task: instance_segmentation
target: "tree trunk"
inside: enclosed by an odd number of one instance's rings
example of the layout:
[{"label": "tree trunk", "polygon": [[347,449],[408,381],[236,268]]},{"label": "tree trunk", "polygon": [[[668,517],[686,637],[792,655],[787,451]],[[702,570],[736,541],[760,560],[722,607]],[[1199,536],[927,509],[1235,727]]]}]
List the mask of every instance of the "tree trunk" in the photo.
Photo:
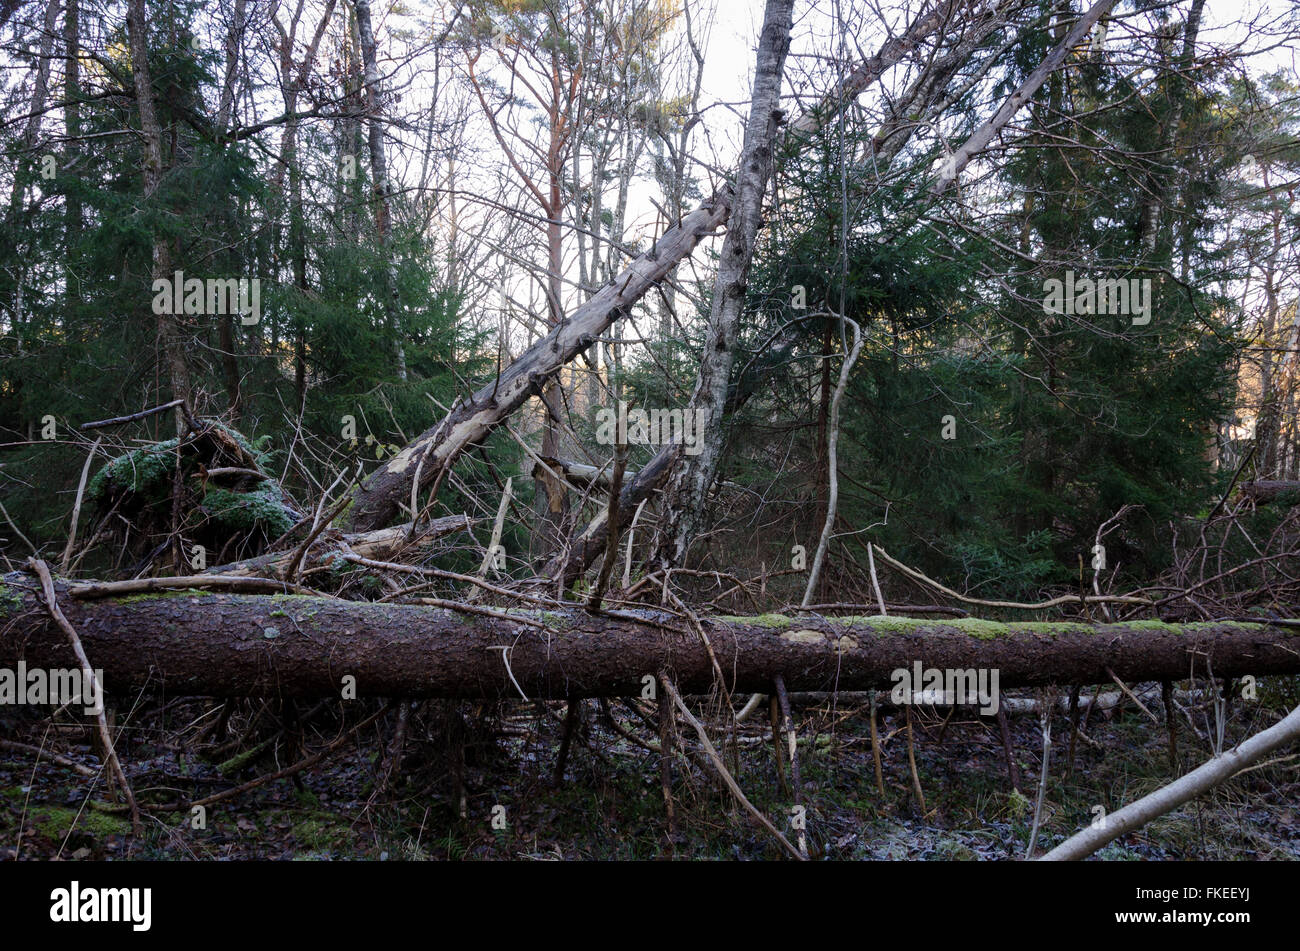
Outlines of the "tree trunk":
[{"label": "tree trunk", "polygon": [[[144,0],[129,0],[127,16],[133,76],[144,147],[144,198],[151,199],[158,187],[163,173],[162,133],[155,109],[148,59],[147,29]],[[192,387],[177,315],[157,314],[158,338],[167,370],[172,397],[190,400]],[[153,241],[151,280],[172,280],[170,254],[165,238],[155,234]],[[176,414],[178,430],[183,426],[183,414]]]},{"label": "tree trunk", "polygon": [[718,265],[708,331],[690,409],[700,414],[700,452],[685,457],[669,483],[655,561],[665,565],[682,565],[690,542],[699,530],[707,494],[716,475],[722,448],[722,420],[755,243],[760,223],[762,202],[773,165],[773,150],[780,118],[780,97],[786,56],[790,43],[793,0],[768,0],[759,46],[751,102],[736,179],[736,199]]},{"label": "tree trunk", "polygon": [[[79,0],[67,0],[64,25],[66,63],[65,68],[65,103],[64,116],[66,137],[64,169],[72,170],[78,151],[77,140],[80,135],[80,81]],[[70,188],[65,191],[65,238],[66,242],[65,295],[70,305],[80,298],[77,288],[77,270],[73,255],[80,243],[83,213],[78,189]]]},{"label": "tree trunk", "polygon": [[982,152],[1010,121],[1018,111],[1026,105],[1046,79],[1064,64],[1071,50],[1078,46],[1100,20],[1114,6],[1115,0],[1099,0],[1079,18],[1061,42],[1056,46],[1003,103],[993,117],[980,126],[950,158],[932,187],[932,194],[941,194],[955,181],[971,159]]},{"label": "tree trunk", "polygon": [[369,0],[355,0],[356,19],[364,68],[367,121],[373,192],[375,201],[375,221],[382,262],[383,303],[386,329],[393,351],[396,376],[406,380],[405,354],[401,336],[396,279],[391,258],[391,195],[384,143],[375,42],[371,20]]},{"label": "tree trunk", "polygon": [[[640,695],[645,677],[667,668],[684,692],[707,692],[715,675],[710,651],[685,623],[665,630],[659,613],[592,615],[582,611],[549,611],[517,615],[545,625],[543,629],[512,619],[467,615],[435,608],[300,597],[175,592],[117,600],[76,598],[79,585],[58,583],[58,599],[111,696],[123,697],[142,687],[175,695],[337,697],[345,676],[355,677],[358,696],[495,697],[563,698]],[[940,621],[875,618],[831,621],[812,617],[779,622],[769,618],[706,619],[704,628],[734,691],[766,691],[779,674],[790,691],[890,689],[894,671],[922,662],[927,669],[998,669],[1000,687],[1111,682],[1111,671],[1127,683],[1182,679],[1211,665],[1216,676],[1300,673],[1300,631],[1227,621],[1153,627],[1150,623],[1002,625],[983,621]],[[65,636],[38,603],[36,579],[15,572],[4,577],[6,596],[0,600],[0,667],[68,668],[75,662]]]},{"label": "tree trunk", "polygon": [[[363,531],[384,527],[397,517],[401,501],[408,497],[417,459],[429,452],[433,457],[421,469],[422,486],[434,480],[441,468],[450,465],[463,450],[482,439],[531,396],[540,394],[544,381],[590,345],[652,287],[673,281],[678,264],[690,254],[698,240],[727,221],[731,205],[731,189],[724,189],[669,229],[650,250],[633,261],[626,269],[550,333],[523,353],[499,379],[480,389],[468,403],[459,403],[443,421],[417,438],[388,463],[380,468],[355,492],[348,518],[352,530]],[[903,58],[938,21],[932,22],[927,14],[909,29],[903,42],[888,40],[877,55],[860,66],[851,87],[855,95]],[[845,103],[842,93],[825,98],[818,110],[823,119],[828,108],[842,108]],[[796,122],[796,128],[816,128],[820,119]],[[698,67],[703,68],[699,52],[695,51]],[[683,132],[681,150],[687,139]]]}]

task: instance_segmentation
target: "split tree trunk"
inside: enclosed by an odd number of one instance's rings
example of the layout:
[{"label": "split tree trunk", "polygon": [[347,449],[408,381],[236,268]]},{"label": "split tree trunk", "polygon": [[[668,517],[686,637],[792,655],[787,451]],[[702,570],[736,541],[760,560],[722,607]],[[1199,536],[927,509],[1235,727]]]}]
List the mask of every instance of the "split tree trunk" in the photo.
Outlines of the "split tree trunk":
[{"label": "split tree trunk", "polygon": [[[651,613],[595,616],[578,610],[519,614],[545,627],[527,626],[520,620],[468,615],[440,609],[309,597],[182,593],[115,600],[79,600],[60,582],[57,597],[111,696],[124,697],[140,687],[173,695],[337,697],[345,676],[355,677],[358,696],[488,698],[526,694],[530,699],[641,695],[644,678],[666,668],[684,692],[707,692],[714,676],[711,656],[695,630]],[[1022,625],[877,618],[850,620],[714,618],[703,625],[733,691],[765,691],[779,674],[790,691],[888,689],[897,668],[997,668],[1000,687],[1111,682],[1110,670],[1126,682],[1182,679],[1211,667],[1216,675],[1300,673],[1300,631],[1240,622]],[[0,598],[0,667],[69,668],[75,663],[65,637],[38,604],[36,579],[17,573],[5,576],[5,597]]]}]

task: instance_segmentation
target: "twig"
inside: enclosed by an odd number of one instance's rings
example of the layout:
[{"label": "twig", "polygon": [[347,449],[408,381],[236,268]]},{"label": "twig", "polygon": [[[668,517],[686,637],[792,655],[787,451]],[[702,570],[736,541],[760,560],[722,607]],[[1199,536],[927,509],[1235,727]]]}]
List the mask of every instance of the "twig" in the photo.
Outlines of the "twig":
[{"label": "twig", "polygon": [[1043,741],[1043,747],[1039,788],[1025,855],[1026,860],[1031,859],[1036,845],[1038,830],[1040,825],[1042,809],[1045,798],[1049,772],[1049,763],[1051,743],[1051,715],[1052,705],[1044,694],[1040,699],[1040,725]]},{"label": "twig", "polygon": [[[885,607],[888,614],[905,615],[914,614],[929,615],[940,614],[963,618],[969,617],[969,613],[962,608],[937,605],[918,605],[886,603]],[[858,612],[878,610],[879,604],[852,602],[837,602],[825,604],[812,604],[805,606],[790,607],[790,610],[812,612],[823,614],[839,611],[849,611]],[[784,610],[777,613],[788,613]]]},{"label": "twig", "polygon": [[708,637],[697,615],[673,592],[667,586],[667,578],[665,578],[664,594],[672,599],[677,606],[688,618],[707,651],[726,705],[730,707],[732,703],[730,693],[726,685],[724,674]]},{"label": "twig", "polygon": [[511,649],[511,645],[494,645],[487,648],[489,650],[500,650],[502,653],[502,659],[508,676],[511,682],[516,688],[525,701],[530,700],[514,676],[509,661],[509,654]]},{"label": "twig", "polygon": [[[802,806],[802,787],[797,748],[797,734],[794,727],[789,698],[783,678],[779,674],[774,677],[774,685],[782,718],[783,730],[787,738],[793,801],[796,806]],[[806,836],[804,829],[798,829],[797,842],[800,853],[805,859],[808,855]]]},{"label": "twig", "polygon": [[337,750],[355,734],[377,720],[392,708],[394,701],[389,701],[379,710],[336,738],[322,750],[278,771],[258,777],[240,785],[191,802],[188,806],[205,806],[234,797],[269,782],[288,777],[312,766]]},{"label": "twig", "polygon": [[607,524],[608,534],[603,559],[590,595],[588,606],[590,611],[598,611],[618,556],[618,544],[623,514],[620,510],[619,497],[622,490],[627,458],[627,441],[621,441],[615,446],[614,459],[614,469],[611,479],[607,509]]},{"label": "twig", "polygon": [[413,598],[414,603],[430,606],[443,608],[454,611],[479,615],[534,627],[539,629],[546,630],[546,625],[531,618],[519,615],[515,615],[463,602],[427,597]]},{"label": "twig", "polygon": [[21,531],[16,525],[5,508],[2,502],[0,502],[0,511],[11,528],[28,547],[34,555],[39,556],[39,551],[25,535]]},{"label": "twig", "polygon": [[810,571],[802,602],[805,606],[812,601],[812,597],[820,579],[821,569],[827,552],[837,513],[838,494],[837,447],[839,432],[839,422],[840,406],[852,368],[858,357],[861,347],[861,330],[857,322],[840,313],[841,331],[845,322],[853,328],[853,344],[841,367],[839,379],[831,401],[827,437],[828,492],[826,517]]},{"label": "twig", "polygon": [[[1095,596],[1065,595],[1035,604],[979,599],[962,595],[895,559],[877,545],[871,543],[877,553],[888,563],[910,577],[965,603],[1001,608],[1031,610],[1041,610],[1065,604],[1092,603],[1113,603],[1147,605],[1155,604],[1150,599],[1128,596]],[[1173,596],[1165,600],[1174,600]]]},{"label": "twig", "polygon": [[921,815],[925,817],[927,810],[915,758],[914,747],[914,734],[912,722],[912,704],[908,702],[905,706],[906,732],[907,736],[907,751],[911,776]]},{"label": "twig", "polygon": [[[324,531],[352,500],[350,496],[345,494],[331,510],[328,516],[322,519],[319,515],[330,490],[327,489],[317,506],[312,528],[305,539],[295,550],[282,576],[286,582],[292,582],[306,553],[319,535]],[[342,478],[342,471],[330,488]]]},{"label": "twig", "polygon": [[874,772],[877,788],[883,804],[886,794],[883,778],[881,749],[879,740],[877,710],[877,698],[876,691],[872,690],[870,704],[870,731]]},{"label": "twig", "polygon": [[1177,722],[1174,713],[1172,686],[1171,681],[1165,680],[1162,684],[1162,703],[1165,709],[1166,727],[1169,741],[1168,754],[1171,774],[1177,775]]},{"label": "twig", "polygon": [[1069,699],[1069,715],[1071,730],[1067,758],[1066,780],[1068,781],[1072,775],[1077,747],[1077,740],[1079,733],[1079,705],[1081,685],[1076,683],[1072,687]]},{"label": "twig", "polygon": [[0,749],[10,750],[18,752],[29,752],[37,754],[38,760],[43,756],[57,764],[71,769],[86,777],[96,777],[100,772],[55,752],[42,749],[38,747],[10,740],[0,739]]},{"label": "twig", "polygon": [[658,699],[660,777],[662,793],[664,798],[670,846],[675,848],[676,836],[676,817],[672,792],[672,751],[676,733],[675,724],[675,707],[667,696],[661,695]]},{"label": "twig", "polygon": [[138,420],[161,413],[184,404],[184,398],[178,398],[168,403],[128,415],[92,422],[84,423],[79,426],[79,430],[89,430],[117,425]]},{"label": "twig", "polygon": [[1106,672],[1128,697],[1154,722],[1159,723],[1159,720],[1123,682],[1113,671],[1110,667],[1105,667]]},{"label": "twig", "polygon": [[[506,481],[496,516],[490,541],[478,575],[485,580],[495,557],[495,553],[500,541],[503,530],[504,520],[511,499],[513,478],[509,476]],[[467,593],[467,598],[476,596],[477,588],[471,588]]]},{"label": "twig", "polygon": [[638,521],[648,499],[642,499],[635,511],[629,527],[626,550],[626,557],[622,579],[622,587],[626,590],[630,585],[630,576],[634,536],[635,531]]},{"label": "twig", "polygon": [[577,698],[570,698],[567,702],[560,747],[557,756],[553,777],[553,785],[559,786],[563,783],[564,772],[573,737],[576,730],[581,708],[581,701]]},{"label": "twig", "polygon": [[879,583],[873,553],[873,546],[869,545],[867,551],[870,576],[876,596],[881,616],[887,616],[888,612]]},{"label": "twig", "polygon": [[268,481],[272,478],[265,473],[253,469],[235,466],[217,467],[208,469],[203,473],[195,473],[195,478],[203,475],[208,478],[230,476],[237,476],[253,478],[262,481]]}]

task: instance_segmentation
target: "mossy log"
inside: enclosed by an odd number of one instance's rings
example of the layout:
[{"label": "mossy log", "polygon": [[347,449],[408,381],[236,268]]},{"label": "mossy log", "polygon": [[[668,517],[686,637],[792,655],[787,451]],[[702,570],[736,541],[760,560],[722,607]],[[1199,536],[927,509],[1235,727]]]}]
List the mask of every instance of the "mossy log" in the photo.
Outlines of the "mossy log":
[{"label": "mossy log", "polygon": [[[579,611],[523,612],[533,626],[509,618],[472,615],[443,609],[294,596],[258,596],[188,591],[118,600],[78,600],[60,583],[58,597],[95,667],[104,669],[107,695],[125,698],[141,687],[174,695],[247,696],[338,696],[345,677],[354,676],[358,695],[486,698],[524,694],[531,698],[638,695],[659,670],[669,670],[684,692],[706,692],[713,679],[713,663],[697,630],[675,618],[653,612],[594,615]],[[1196,675],[1289,674],[1300,672],[1300,629],[1241,622],[1076,624],[1000,623],[968,619],[944,621],[885,618],[766,618],[707,618],[703,628],[733,692],[762,691],[780,674],[790,690],[889,688],[892,671],[919,663],[930,669],[998,669],[1000,687],[1110,682],[1110,671],[1127,682],[1182,679]],[[73,662],[66,640],[39,603],[32,578],[17,573],[6,576],[0,598],[0,666],[68,667]]]}]

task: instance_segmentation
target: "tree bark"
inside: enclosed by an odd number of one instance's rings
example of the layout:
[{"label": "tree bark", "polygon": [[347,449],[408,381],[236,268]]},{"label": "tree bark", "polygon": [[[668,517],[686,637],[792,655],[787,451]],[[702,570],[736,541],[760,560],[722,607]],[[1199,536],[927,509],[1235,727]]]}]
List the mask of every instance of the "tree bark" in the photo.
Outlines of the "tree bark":
[{"label": "tree bark", "polygon": [[[58,600],[113,697],[142,688],[178,695],[311,697],[338,695],[344,676],[354,676],[359,696],[492,698],[526,693],[529,699],[640,695],[644,677],[667,668],[683,692],[705,692],[715,676],[711,654],[693,629],[651,612],[594,615],[575,610],[520,613],[545,629],[517,621],[422,607],[319,598],[182,592],[117,600],[73,598],[60,582]],[[717,618],[703,621],[714,654],[721,659],[732,691],[767,690],[779,674],[791,691],[890,689],[893,671],[923,661],[926,668],[991,668],[999,670],[999,687],[1111,682],[1111,672],[1127,682],[1182,679],[1211,665],[1216,676],[1300,672],[1300,630],[1226,621],[1152,627],[1150,623],[1025,625],[876,618],[829,620],[809,617],[776,624],[772,618]],[[66,638],[38,603],[36,578],[14,572],[4,577],[5,595],[0,601],[0,666],[68,668],[74,662]]]}]

